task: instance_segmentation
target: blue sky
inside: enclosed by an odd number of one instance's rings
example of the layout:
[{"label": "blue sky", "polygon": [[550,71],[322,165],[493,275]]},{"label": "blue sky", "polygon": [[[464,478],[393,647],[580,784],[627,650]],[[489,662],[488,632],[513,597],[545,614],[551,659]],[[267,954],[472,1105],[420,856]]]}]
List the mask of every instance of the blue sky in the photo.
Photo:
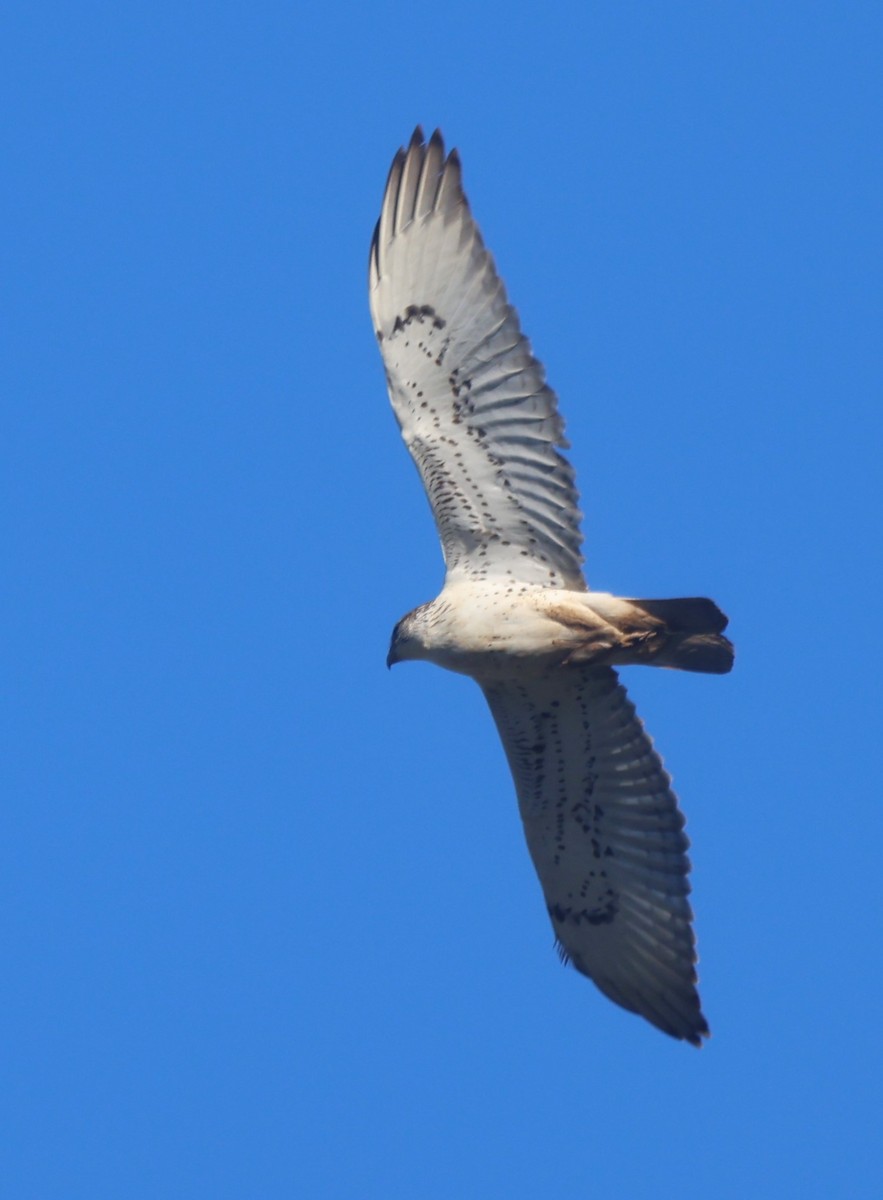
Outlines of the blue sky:
[{"label": "blue sky", "polygon": [[[0,831],[3,1195],[40,1200],[116,1197],[680,1197],[878,1196],[881,1037],[880,572],[881,13],[875,4],[575,4],[478,6],[153,3],[6,6],[0,43],[3,129],[3,486],[4,798]],[[390,159],[418,121],[459,147],[472,206],[565,413],[582,494],[590,583],[627,595],[712,595],[730,615],[738,664],[726,679],[631,669],[625,681],[675,780],[692,839],[702,994],[714,1037],[699,1053],[618,1010],[556,959],[503,756],[477,687],[425,665],[383,667],[391,625],[441,586],[442,562],[420,483],[397,436],[366,309],[366,255]]]}]

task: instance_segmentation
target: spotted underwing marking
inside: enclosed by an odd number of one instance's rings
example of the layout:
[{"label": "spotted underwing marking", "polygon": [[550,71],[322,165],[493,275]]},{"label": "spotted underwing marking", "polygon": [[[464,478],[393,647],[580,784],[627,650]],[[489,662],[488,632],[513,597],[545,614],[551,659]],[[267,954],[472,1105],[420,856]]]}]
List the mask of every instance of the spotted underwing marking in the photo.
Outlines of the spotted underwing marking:
[{"label": "spotted underwing marking", "polygon": [[431,320],[434,329],[443,329],[447,322],[438,315],[432,306],[424,304],[422,305],[409,305],[403,315],[397,315],[394,322],[392,332],[394,334],[402,331],[408,325],[414,321],[422,324],[427,320]]},{"label": "spotted underwing marking", "polygon": [[591,908],[576,909],[558,904],[549,906],[548,910],[551,917],[556,921],[562,924],[569,922],[578,925],[583,921],[594,926],[612,923],[617,915],[619,908],[615,894],[609,887],[604,894],[606,901]]}]

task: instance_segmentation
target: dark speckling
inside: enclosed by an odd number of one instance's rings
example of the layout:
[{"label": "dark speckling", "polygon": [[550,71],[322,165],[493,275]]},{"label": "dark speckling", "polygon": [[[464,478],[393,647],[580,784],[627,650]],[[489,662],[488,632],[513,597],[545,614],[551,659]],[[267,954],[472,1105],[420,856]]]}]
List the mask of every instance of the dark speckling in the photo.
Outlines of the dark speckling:
[{"label": "dark speckling", "polygon": [[590,925],[595,926],[610,924],[615,920],[618,912],[618,906],[615,895],[608,889],[609,897],[605,904],[590,908],[577,909],[556,904],[549,906],[548,910],[551,917],[556,923],[563,925],[570,923],[577,925],[584,921]]},{"label": "dark speckling", "polygon": [[414,321],[422,324],[427,320],[431,320],[433,328],[440,329],[445,327],[446,321],[437,315],[432,306],[426,304],[416,305],[411,304],[407,307],[404,313],[396,316],[393,326],[393,333],[399,332]]}]

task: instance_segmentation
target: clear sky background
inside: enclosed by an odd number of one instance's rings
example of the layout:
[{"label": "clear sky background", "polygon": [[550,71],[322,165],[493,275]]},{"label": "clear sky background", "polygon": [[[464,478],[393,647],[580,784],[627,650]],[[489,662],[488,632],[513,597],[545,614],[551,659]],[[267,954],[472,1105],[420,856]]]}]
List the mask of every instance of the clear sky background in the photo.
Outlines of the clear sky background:
[{"label": "clear sky background", "polygon": [[[7,698],[0,846],[0,1193],[20,1200],[179,1198],[753,1198],[881,1196],[881,562],[881,7],[871,3],[290,4],[151,3],[6,4],[0,32],[2,127],[3,690]],[[625,681],[669,768],[689,821],[703,1001],[714,1035],[699,1053],[616,1008],[557,959],[501,749],[477,687],[426,665],[383,666],[393,622],[439,589],[443,565],[422,488],[395,430],[366,306],[366,255],[391,157],[418,121],[460,148],[471,204],[565,413],[583,500],[589,582],[625,595],[712,595],[730,615],[738,663],[725,679],[631,669]]]}]

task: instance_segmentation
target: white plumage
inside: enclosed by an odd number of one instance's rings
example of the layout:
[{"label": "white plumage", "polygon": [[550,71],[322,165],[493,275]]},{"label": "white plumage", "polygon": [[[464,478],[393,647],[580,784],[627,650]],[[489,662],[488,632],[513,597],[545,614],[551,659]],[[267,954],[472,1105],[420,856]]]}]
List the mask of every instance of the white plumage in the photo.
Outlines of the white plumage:
[{"label": "white plumage", "polygon": [[727,620],[710,599],[630,600],[587,590],[581,569],[578,499],[571,467],[558,451],[566,445],[556,400],[521,328],[465,200],[456,151],[446,157],[438,131],[426,144],[419,129],[392,166],[369,258],[370,305],[395,415],[425,485],[447,563],[442,595],[403,618],[394,630],[388,663],[422,658],[475,678],[485,692],[512,769],[529,848],[562,954],[612,999],[665,1031],[698,1045],[708,1030],[697,995],[684,824],[667,776],[613,668],[635,662],[718,673],[732,666],[732,646],[722,634]]}]

